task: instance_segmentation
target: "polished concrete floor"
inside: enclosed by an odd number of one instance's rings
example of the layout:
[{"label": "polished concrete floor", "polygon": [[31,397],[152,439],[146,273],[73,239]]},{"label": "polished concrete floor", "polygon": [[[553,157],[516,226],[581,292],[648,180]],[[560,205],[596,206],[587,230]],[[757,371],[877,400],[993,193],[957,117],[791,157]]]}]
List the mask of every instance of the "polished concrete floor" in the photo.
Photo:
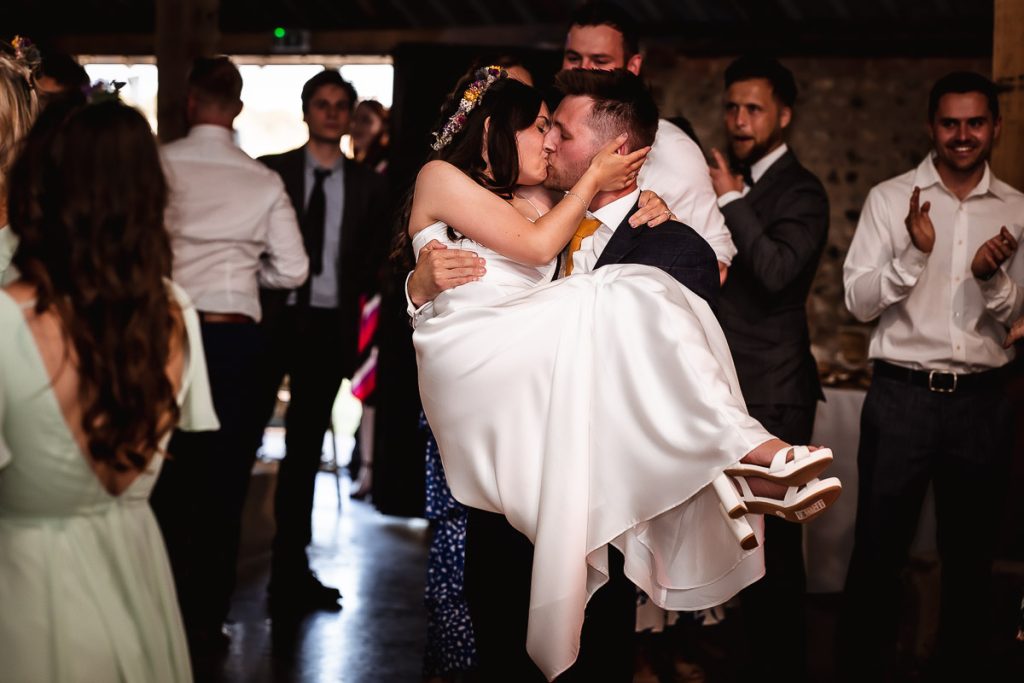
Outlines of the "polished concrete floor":
[{"label": "polished concrete floor", "polygon": [[323,582],[341,589],[343,608],[338,613],[318,612],[292,623],[271,623],[264,602],[269,569],[269,494],[273,464],[254,476],[247,510],[239,582],[231,611],[231,648],[225,657],[196,663],[196,681],[233,683],[306,682],[383,683],[416,683],[420,681],[426,619],[422,601],[426,564],[427,530],[425,521],[383,517],[370,505],[347,498],[347,482],[342,481],[340,504],[333,474],[320,473],[314,505],[314,542],[310,552],[313,567]]},{"label": "polished concrete floor", "polygon": [[[325,583],[339,588],[344,596],[340,613],[317,612],[293,623],[271,623],[266,612],[265,591],[268,574],[272,492],[275,464],[259,464],[254,475],[246,510],[238,588],[233,602],[230,649],[224,657],[196,662],[196,679],[201,683],[266,683],[284,681],[338,683],[420,683],[426,624],[423,595],[428,537],[426,522],[381,516],[371,505],[347,498],[348,483],[324,472],[319,475],[314,510],[314,542],[311,553],[314,568]],[[638,637],[637,683],[730,683],[743,680],[738,670],[737,643],[742,641],[742,630],[735,616],[712,628],[686,623],[663,635]],[[1024,645],[1013,642],[1018,601],[1024,580],[1024,563],[997,563],[992,654],[999,681],[1024,681]],[[928,681],[915,664],[915,656],[931,650],[935,614],[929,602],[915,599],[938,592],[935,566],[917,568],[909,603],[922,603],[903,608],[908,616],[903,642],[905,665],[900,681]],[[811,683],[825,683],[836,680],[833,650],[839,595],[820,595],[807,597],[809,672]]]}]

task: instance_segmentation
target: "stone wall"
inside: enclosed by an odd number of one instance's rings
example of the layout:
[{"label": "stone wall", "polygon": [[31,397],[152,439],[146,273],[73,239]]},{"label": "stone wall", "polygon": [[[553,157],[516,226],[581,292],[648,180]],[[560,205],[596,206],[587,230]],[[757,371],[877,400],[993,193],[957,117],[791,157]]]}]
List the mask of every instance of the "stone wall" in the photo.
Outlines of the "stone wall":
[{"label": "stone wall", "polygon": [[[865,198],[872,185],[916,166],[930,149],[925,124],[928,91],[935,79],[953,70],[974,70],[987,75],[992,70],[989,59],[888,58],[795,58],[781,60],[796,76],[800,93],[788,142],[803,164],[822,180],[830,197],[831,215],[829,238],[808,306],[812,340],[819,361],[833,362],[841,348],[844,360],[855,361],[865,353],[868,326],[856,322],[843,303],[842,266]],[[654,87],[663,118],[682,114],[691,121],[706,151],[715,146],[724,151],[724,136],[721,115],[722,77],[730,58],[687,58],[674,52],[651,50],[644,65],[644,76]]]}]

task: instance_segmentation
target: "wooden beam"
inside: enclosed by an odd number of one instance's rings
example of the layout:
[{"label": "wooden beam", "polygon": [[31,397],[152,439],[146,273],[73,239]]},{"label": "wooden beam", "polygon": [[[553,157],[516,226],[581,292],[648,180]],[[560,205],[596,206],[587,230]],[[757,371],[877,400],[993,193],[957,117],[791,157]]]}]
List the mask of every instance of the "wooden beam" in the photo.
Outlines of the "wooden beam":
[{"label": "wooden beam", "polygon": [[[527,32],[519,25],[448,27],[409,29],[330,31],[311,31],[309,54],[389,54],[401,43],[436,43],[440,44],[539,47],[560,46],[564,38],[565,27],[561,23],[534,25]],[[54,41],[58,48],[71,54],[119,54],[127,56],[153,56],[154,38],[149,34],[94,34],[60,37]],[[260,33],[221,34],[214,44],[219,52],[225,54],[273,54],[271,31]],[[163,4],[175,5],[175,0],[158,0]]]},{"label": "wooden beam", "polygon": [[1003,121],[1001,138],[993,154],[992,165],[996,176],[1018,189],[1024,188],[1024,41],[1021,37],[1021,28],[1024,24],[1024,0],[994,0],[993,71],[993,80],[1007,90],[1000,98],[1000,108]]},{"label": "wooden beam", "polygon": [[156,55],[159,83],[157,97],[158,134],[162,142],[168,142],[183,136],[188,131],[185,116],[188,71],[196,57],[216,54],[219,37],[218,22],[219,0],[156,0],[156,32],[150,48]]},{"label": "wooden beam", "polygon": [[[988,26],[933,24],[911,28],[892,26],[879,28],[863,22],[849,22],[827,26],[781,21],[768,31],[763,26],[705,23],[698,20],[666,22],[648,31],[643,43],[675,49],[688,56],[732,56],[745,51],[767,50],[783,56],[928,57],[987,57],[991,55],[992,28]],[[370,30],[310,31],[310,54],[380,55],[392,53],[398,45],[410,43],[561,49],[565,36],[565,24],[548,22],[529,26],[505,25]],[[126,56],[153,56],[153,38],[152,34],[91,34],[54,38],[55,47],[71,54],[91,55],[116,53]],[[270,30],[258,33],[226,33],[220,36],[217,49],[224,54],[274,54]],[[691,8],[701,8],[697,0],[692,0]],[[174,0],[159,0],[170,5]]]}]

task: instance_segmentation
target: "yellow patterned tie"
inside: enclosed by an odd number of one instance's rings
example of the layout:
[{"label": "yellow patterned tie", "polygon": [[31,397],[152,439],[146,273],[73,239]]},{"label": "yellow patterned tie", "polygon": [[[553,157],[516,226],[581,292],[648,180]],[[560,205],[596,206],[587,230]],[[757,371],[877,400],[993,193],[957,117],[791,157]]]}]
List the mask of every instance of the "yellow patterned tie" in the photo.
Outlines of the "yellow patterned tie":
[{"label": "yellow patterned tie", "polygon": [[573,268],[573,255],[579,250],[584,239],[593,235],[602,224],[601,221],[595,218],[585,217],[580,223],[575,233],[570,242],[568,249],[565,271],[566,276],[571,275]]}]

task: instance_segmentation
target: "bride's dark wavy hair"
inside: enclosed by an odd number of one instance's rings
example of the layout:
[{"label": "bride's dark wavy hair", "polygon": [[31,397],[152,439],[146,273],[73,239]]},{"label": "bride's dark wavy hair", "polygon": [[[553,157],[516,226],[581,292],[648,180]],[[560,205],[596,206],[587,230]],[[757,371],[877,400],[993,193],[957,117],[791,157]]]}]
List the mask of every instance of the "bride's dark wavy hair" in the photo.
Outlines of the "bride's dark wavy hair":
[{"label": "bride's dark wavy hair", "polygon": [[[440,159],[454,165],[483,187],[506,199],[510,199],[519,177],[519,158],[516,133],[535,123],[543,100],[539,91],[514,79],[503,77],[495,82],[488,88],[475,108],[467,115],[465,124],[446,146],[434,152],[428,160]],[[442,108],[435,130],[441,130],[445,124],[457,111],[464,91],[476,78],[473,71],[460,80]],[[485,144],[490,165],[491,176],[485,173],[487,165],[483,155]],[[490,121],[485,138],[485,123],[489,117]]]},{"label": "bride's dark wavy hair", "polygon": [[56,311],[77,364],[83,409],[82,424],[91,458],[118,471],[142,470],[159,448],[159,441],[179,419],[180,412],[166,371],[172,337],[182,331],[177,309],[171,302],[165,279],[171,275],[172,254],[164,220],[168,191],[151,128],[141,113],[114,101],[86,106],[31,132],[24,151],[12,169],[9,185],[11,228],[20,240],[13,260],[23,279],[37,289],[35,312]]},{"label": "bride's dark wavy hair", "polygon": [[[427,161],[442,160],[454,165],[481,186],[505,199],[511,199],[519,177],[519,156],[516,134],[534,123],[539,113],[543,98],[539,90],[506,76],[491,84],[475,107],[469,113],[464,124],[447,145],[431,153]],[[480,77],[475,74],[479,68],[475,67],[460,79],[445,101],[433,130],[440,132],[458,111],[463,94],[470,85]],[[408,228],[412,199],[411,191],[406,200],[401,222],[402,229],[398,230],[392,255],[394,260],[408,260],[410,248]],[[456,239],[455,231],[449,228],[449,238]],[[490,163],[490,176],[486,172],[488,159]],[[487,160],[482,155],[486,142]],[[490,122],[486,127],[485,140],[485,123],[489,116]]]}]

